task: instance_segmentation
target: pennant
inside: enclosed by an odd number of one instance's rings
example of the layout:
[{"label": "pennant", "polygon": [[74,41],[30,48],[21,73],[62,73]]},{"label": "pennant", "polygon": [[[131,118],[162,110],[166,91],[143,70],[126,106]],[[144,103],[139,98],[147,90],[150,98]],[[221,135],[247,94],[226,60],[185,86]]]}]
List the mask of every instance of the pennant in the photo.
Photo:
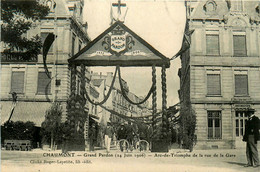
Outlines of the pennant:
[{"label": "pennant", "polygon": [[14,110],[16,105],[16,101],[15,103],[12,103],[12,105],[9,117],[6,123],[7,125],[11,119],[13,115]]},{"label": "pennant", "polygon": [[229,10],[231,7],[231,1],[230,0],[226,0],[227,6]]},{"label": "pennant", "polygon": [[187,20],[186,23],[184,33],[182,45],[181,49],[179,50],[177,54],[172,57],[171,60],[175,59],[176,58],[183,53],[188,49],[190,48],[190,43],[191,45],[190,38],[190,37],[194,31],[195,30],[189,30],[189,25]]},{"label": "pennant", "polygon": [[50,73],[49,73],[46,62],[47,58],[47,55],[50,48],[55,39],[56,36],[52,33],[49,33],[44,42],[43,47],[43,62],[46,75],[51,79]]}]

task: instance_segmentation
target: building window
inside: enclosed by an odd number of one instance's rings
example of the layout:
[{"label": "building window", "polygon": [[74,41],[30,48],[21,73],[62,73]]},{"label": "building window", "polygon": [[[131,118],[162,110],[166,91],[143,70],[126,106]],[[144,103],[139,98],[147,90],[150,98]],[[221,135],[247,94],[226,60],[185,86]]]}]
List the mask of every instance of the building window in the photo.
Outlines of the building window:
[{"label": "building window", "polygon": [[236,137],[243,137],[245,130],[245,123],[247,122],[248,116],[247,111],[236,111],[235,119],[236,123]]},{"label": "building window", "polygon": [[233,35],[233,44],[234,56],[237,57],[242,57],[240,56],[244,57],[247,56],[246,41],[246,36],[244,35]]},{"label": "building window", "polygon": [[221,115],[221,111],[208,111],[208,139],[221,139],[222,135],[222,131],[221,127],[222,129]]},{"label": "building window", "polygon": [[12,72],[11,85],[11,92],[22,93],[24,93],[24,78],[25,72],[23,71],[14,71]]},{"label": "building window", "polygon": [[221,89],[220,74],[207,74],[207,95],[221,95]]},{"label": "building window", "polygon": [[220,54],[219,47],[219,35],[213,34],[207,34],[206,37],[206,51],[207,55],[218,55]]},{"label": "building window", "polygon": [[244,74],[235,74],[235,95],[248,95],[248,76]]},{"label": "building window", "polygon": [[75,51],[75,43],[76,37],[73,33],[72,40],[72,44],[71,51],[72,57],[74,55]]},{"label": "building window", "polygon": [[[40,95],[50,95],[51,93],[51,79],[47,76],[45,72],[38,72],[38,81],[37,94]],[[51,77],[51,73],[50,71],[50,75]]]},{"label": "building window", "polygon": [[204,4],[203,8],[207,15],[210,15],[215,13],[217,8],[217,4],[213,1],[215,0],[211,0],[207,1],[205,5]]},{"label": "building window", "polygon": [[[41,40],[43,46],[45,40],[50,32],[41,32]],[[53,53],[53,44],[52,44],[48,52],[49,53]]]}]

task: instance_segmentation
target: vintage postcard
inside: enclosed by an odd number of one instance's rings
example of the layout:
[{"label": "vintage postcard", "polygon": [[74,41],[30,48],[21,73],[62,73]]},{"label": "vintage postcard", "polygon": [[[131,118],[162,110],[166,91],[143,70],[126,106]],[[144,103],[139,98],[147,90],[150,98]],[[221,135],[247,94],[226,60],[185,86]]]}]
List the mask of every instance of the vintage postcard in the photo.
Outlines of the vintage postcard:
[{"label": "vintage postcard", "polygon": [[93,0],[1,0],[1,7],[1,168],[3,172],[22,171],[26,172],[73,171],[117,171],[176,171],[180,172],[223,171],[259,171],[260,107],[260,0]]}]

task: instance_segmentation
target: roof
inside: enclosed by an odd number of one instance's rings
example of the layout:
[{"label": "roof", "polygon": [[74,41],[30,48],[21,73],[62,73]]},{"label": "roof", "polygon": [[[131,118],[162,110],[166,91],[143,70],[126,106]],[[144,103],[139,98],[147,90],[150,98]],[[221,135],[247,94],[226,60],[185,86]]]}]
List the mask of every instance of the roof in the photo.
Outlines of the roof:
[{"label": "roof", "polygon": [[[40,127],[42,122],[45,120],[45,111],[51,107],[51,103],[49,102],[18,102],[14,110],[11,120],[15,122],[17,121],[21,121],[25,122],[29,121],[34,122],[37,127]],[[1,101],[1,125],[3,125],[8,119],[10,115],[11,105],[12,107],[12,102],[10,101]]]},{"label": "roof", "polygon": [[[205,1],[199,1],[194,11],[193,13],[192,11],[191,18],[194,19],[203,19],[219,20],[223,20],[224,18],[224,16],[229,15],[231,10],[229,8],[229,4],[230,2],[226,0],[214,0],[216,1],[211,0],[216,4],[216,11],[212,13],[207,13],[205,10],[205,4],[211,1],[209,1],[203,0]],[[243,4],[244,2],[243,14],[246,13],[249,17],[250,18],[257,20],[260,20],[260,16],[257,14],[256,9],[257,5],[259,5],[260,4],[259,1],[255,0],[252,1],[244,1]],[[232,2],[231,0],[231,4],[232,6]]]},{"label": "roof", "polygon": [[166,67],[170,67],[170,61],[166,57],[144,40],[136,34],[121,22],[117,21],[95,39],[92,41],[78,53],[68,60],[70,64],[73,63],[78,65],[83,63],[88,66],[114,66],[118,65],[123,66],[150,66],[154,65],[159,66],[165,65]]},{"label": "roof", "polygon": [[94,84],[92,85],[99,87],[103,81],[105,79],[93,79],[90,81]]}]

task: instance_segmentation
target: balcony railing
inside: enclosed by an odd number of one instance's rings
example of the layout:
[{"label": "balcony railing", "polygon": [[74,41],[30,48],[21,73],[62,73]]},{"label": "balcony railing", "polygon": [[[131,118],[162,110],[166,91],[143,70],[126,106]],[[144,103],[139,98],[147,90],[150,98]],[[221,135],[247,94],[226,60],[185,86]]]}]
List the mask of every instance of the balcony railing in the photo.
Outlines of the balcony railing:
[{"label": "balcony railing", "polygon": [[37,62],[38,60],[38,56],[36,55],[30,55],[29,57],[28,53],[18,52],[1,52],[1,62]]}]

